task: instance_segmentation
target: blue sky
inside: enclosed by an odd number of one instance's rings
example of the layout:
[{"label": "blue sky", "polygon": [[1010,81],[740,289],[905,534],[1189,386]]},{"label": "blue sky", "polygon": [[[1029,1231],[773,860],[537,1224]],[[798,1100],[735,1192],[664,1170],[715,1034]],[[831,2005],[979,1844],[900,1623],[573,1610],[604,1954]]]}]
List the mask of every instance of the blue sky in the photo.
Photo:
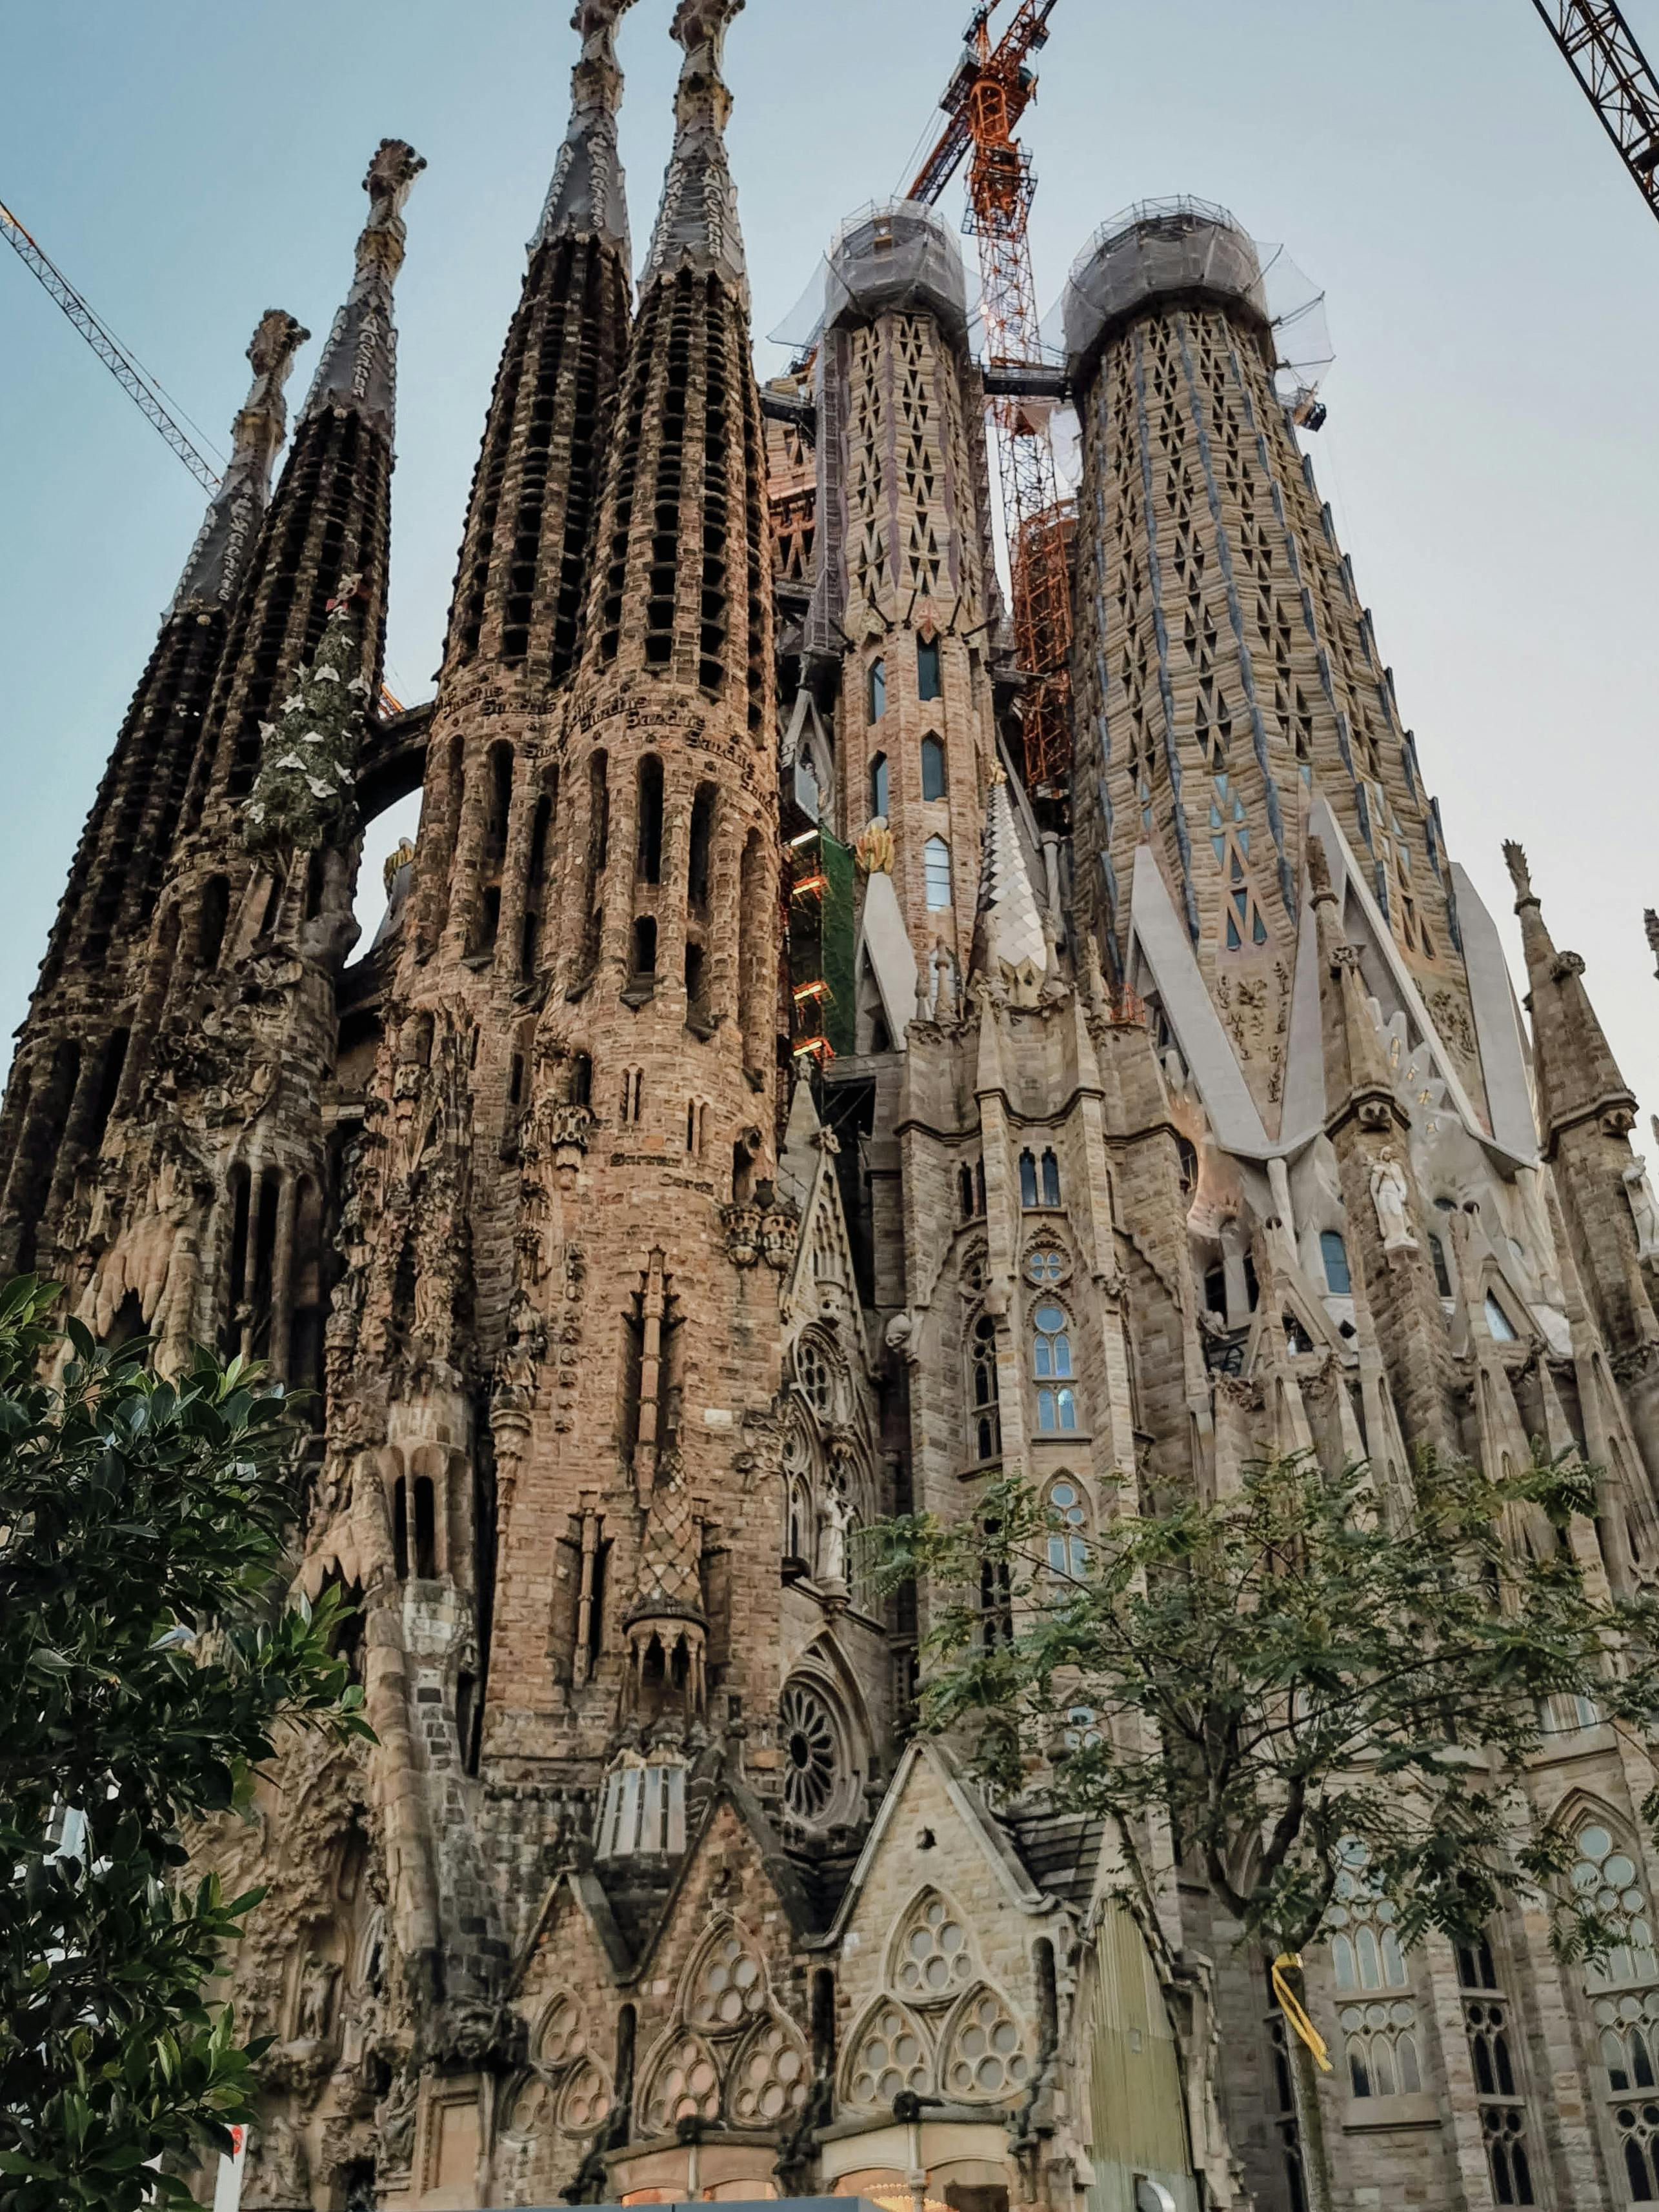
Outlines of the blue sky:
[{"label": "blue sky", "polygon": [[[1513,935],[1500,839],[1523,839],[1557,942],[1578,949],[1615,1048],[1645,1107],[1659,1107],[1659,1000],[1640,915],[1658,896],[1655,659],[1659,651],[1658,230],[1527,0],[1060,0],[1028,131],[1040,176],[1034,251],[1045,307],[1092,228],[1130,201],[1185,190],[1223,202],[1325,287],[1337,352],[1327,428],[1311,447],[1456,852]],[[574,43],[564,2],[222,0],[0,0],[7,64],[0,194],[194,420],[219,444],[246,385],[242,349],[261,309],[287,307],[320,337],[348,277],[366,158],[381,135],[406,135],[430,160],[408,207],[390,652],[393,685],[407,699],[429,691],[490,381],[562,126]],[[0,276],[0,1054],[22,1012],[82,818],[201,512],[197,487],[9,253]],[[839,216],[901,185],[955,56],[966,0],[752,0],[731,33],[732,141],[761,333],[788,318]],[[622,121],[637,246],[656,207],[677,55],[666,37],[670,0],[638,0],[622,37],[630,91]],[[1628,0],[1635,29],[1659,53],[1659,0]]]}]

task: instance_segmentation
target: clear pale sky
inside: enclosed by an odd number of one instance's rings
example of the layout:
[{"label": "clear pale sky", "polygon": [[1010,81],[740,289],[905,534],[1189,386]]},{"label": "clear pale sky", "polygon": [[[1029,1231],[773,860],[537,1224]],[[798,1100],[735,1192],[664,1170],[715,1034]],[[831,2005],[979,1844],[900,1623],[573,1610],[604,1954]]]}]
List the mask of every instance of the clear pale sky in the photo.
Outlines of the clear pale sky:
[{"label": "clear pale sky", "polygon": [[[1659,902],[1655,730],[1659,574],[1659,230],[1526,0],[1061,0],[1027,131],[1040,178],[1033,242],[1045,308],[1092,228],[1131,200],[1186,191],[1223,202],[1325,287],[1337,353],[1327,428],[1310,446],[1457,854],[1516,944],[1499,840],[1523,840],[1556,940],[1584,954],[1593,997],[1644,1108],[1659,1107],[1659,1000],[1641,910]],[[382,135],[407,136],[430,161],[406,211],[390,678],[405,699],[428,695],[491,380],[562,127],[574,46],[566,0],[0,0],[6,79],[0,194],[126,343],[221,447],[247,375],[241,351],[262,309],[287,307],[314,331],[290,386],[297,403],[349,274],[368,155]],[[12,255],[0,254],[0,1054],[23,1012],[82,819],[201,514],[199,490]],[[733,150],[761,334],[788,318],[839,216],[901,185],[955,57],[967,0],[750,0],[729,42]],[[621,40],[630,87],[622,123],[637,249],[647,237],[668,139],[671,0],[637,0]],[[1626,0],[1634,29],[1659,55],[1659,0]],[[785,358],[760,337],[763,374]]]}]

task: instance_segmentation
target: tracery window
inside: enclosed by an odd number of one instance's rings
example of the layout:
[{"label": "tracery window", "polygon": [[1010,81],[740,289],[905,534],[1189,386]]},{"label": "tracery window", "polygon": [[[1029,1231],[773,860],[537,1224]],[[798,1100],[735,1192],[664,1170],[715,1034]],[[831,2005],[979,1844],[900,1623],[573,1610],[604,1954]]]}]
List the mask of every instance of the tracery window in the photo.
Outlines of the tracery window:
[{"label": "tracery window", "polygon": [[1061,1282],[1066,1271],[1064,1255],[1054,1248],[1044,1247],[1033,1251],[1027,1258],[1026,1273],[1028,1279],[1038,1285],[1052,1285]]},{"label": "tracery window", "polygon": [[1329,1918],[1333,1976],[1339,1997],[1344,1999],[1339,2016],[1344,2035],[1351,2093],[1357,2099],[1418,2093],[1423,2086],[1415,2006],[1406,1993],[1410,1980],[1394,1923],[1395,1910],[1368,1869],[1369,1854],[1363,1843],[1351,1838],[1343,1847],[1344,1865],[1338,1875]]},{"label": "tracery window", "polygon": [[1001,1450],[998,1371],[995,1322],[988,1314],[977,1320],[970,1336],[970,1362],[971,1429],[974,1459],[981,1462],[998,1457]]},{"label": "tracery window", "polygon": [[1067,1473],[1054,1476],[1046,1489],[1046,1501],[1051,1518],[1046,1543],[1048,1565],[1054,1575],[1078,1581],[1087,1573],[1089,1555],[1089,1534],[1092,1517],[1088,1499],[1079,1483]]},{"label": "tracery window", "polygon": [[1659,1960],[1656,1955],[1646,1893],[1634,1856],[1625,1849],[1609,1826],[1592,1818],[1578,1828],[1577,1856],[1570,1879],[1577,1894],[1612,1924],[1620,1940],[1602,1957],[1586,1963],[1584,1978],[1613,2097],[1612,2118],[1632,2201],[1642,2203],[1659,2199],[1659,2101],[1653,2100],[1659,2057]]},{"label": "tracery window", "polygon": [[1456,1956],[1467,2034],[1478,2094],[1483,2135],[1496,2204],[1525,2206],[1534,2204],[1526,2125],[1527,2113],[1519,2071],[1520,2049],[1513,2041],[1509,2004],[1500,1984],[1491,1945],[1484,1938],[1478,1944],[1458,1944]]},{"label": "tracery window", "polygon": [[1046,1433],[1072,1431],[1077,1428],[1076,1395],[1070,1385],[1073,1366],[1068,1316],[1057,1304],[1040,1304],[1033,1315],[1032,1372],[1037,1385],[1038,1429]]},{"label": "tracery window", "polygon": [[827,1418],[833,1401],[835,1376],[830,1360],[820,1345],[810,1336],[802,1339],[796,1349],[795,1363],[797,1378],[804,1395],[818,1414]]}]

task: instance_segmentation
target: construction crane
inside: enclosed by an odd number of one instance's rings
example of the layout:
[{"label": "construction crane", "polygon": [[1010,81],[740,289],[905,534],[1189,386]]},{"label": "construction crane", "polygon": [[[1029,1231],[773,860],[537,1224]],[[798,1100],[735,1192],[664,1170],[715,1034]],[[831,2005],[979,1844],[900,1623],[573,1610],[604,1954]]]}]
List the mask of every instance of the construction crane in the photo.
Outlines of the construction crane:
[{"label": "construction crane", "polygon": [[[991,21],[1001,0],[980,0],[968,21],[966,52],[941,101],[947,125],[906,194],[912,201],[935,204],[966,157],[969,161],[967,230],[979,240],[982,280],[985,360],[993,387],[1013,383],[1006,373],[1044,366],[1028,229],[1034,182],[1028,155],[1015,135],[1037,88],[1029,58],[1046,43],[1056,0],[1021,0],[1002,37],[992,44]],[[1046,409],[1029,394],[1003,388],[990,400],[1004,502],[1017,656],[1028,680],[1022,715],[1027,782],[1034,797],[1060,804],[1068,787],[1070,745],[1070,611],[1067,548],[1073,508],[1061,498]]]},{"label": "construction crane", "polygon": [[[120,343],[9,208],[0,201],[0,232],[69,319],[206,491],[215,495],[221,487],[222,473],[197,446],[170,410],[160,389]],[[378,707],[382,714],[402,713],[402,703],[382,684]]]},{"label": "construction crane", "polygon": [[174,416],[152,380],[146,375],[11,211],[0,202],[0,232],[65,315],[209,494],[218,490],[222,474],[201,452]]},{"label": "construction crane", "polygon": [[1534,0],[1534,4],[1651,210],[1659,216],[1659,82],[1614,0]]}]

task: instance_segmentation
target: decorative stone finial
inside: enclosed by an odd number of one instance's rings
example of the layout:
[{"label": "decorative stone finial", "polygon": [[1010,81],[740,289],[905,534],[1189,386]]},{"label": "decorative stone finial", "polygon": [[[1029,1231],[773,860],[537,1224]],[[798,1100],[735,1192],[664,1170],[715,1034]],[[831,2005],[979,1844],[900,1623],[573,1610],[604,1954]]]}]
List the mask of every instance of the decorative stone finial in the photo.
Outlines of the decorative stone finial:
[{"label": "decorative stone finial", "polygon": [[246,353],[253,371],[253,382],[233,425],[233,453],[184,571],[170,612],[192,603],[199,607],[228,606],[235,592],[268,498],[271,465],[286,434],[287,414],[284,389],[298,348],[311,334],[284,310],[269,309],[261,317]]},{"label": "decorative stone finial", "polygon": [[392,289],[406,254],[406,230],[400,214],[414,179],[427,164],[406,141],[386,138],[377,146],[363,182],[371,203],[369,218],[356,243],[354,282],[347,299],[336,317],[304,410],[308,418],[329,408],[353,409],[390,431],[394,395],[395,335],[392,318]]},{"label": "decorative stone finial", "polygon": [[[1649,946],[1656,959],[1656,963],[1659,964],[1659,912],[1650,908],[1644,911],[1644,927]],[[1656,966],[1656,973],[1659,975],[1659,966]]]},{"label": "decorative stone finial", "polygon": [[1531,882],[1526,854],[1521,844],[1514,841],[1504,841],[1503,847],[1503,855],[1516,896],[1517,907],[1523,903],[1538,904]]},{"label": "decorative stone finial", "polygon": [[553,237],[598,237],[614,246],[631,260],[625,179],[618,147],[616,125],[625,82],[616,56],[616,33],[632,0],[579,0],[571,24],[582,38],[582,50],[572,72],[570,118],[536,233],[530,244],[533,253]]},{"label": "decorative stone finial", "polygon": [[652,244],[640,282],[642,292],[656,281],[684,267],[719,275],[747,301],[747,273],[735,191],[728,168],[723,133],[731,108],[731,96],[720,72],[725,33],[744,0],[680,0],[670,33],[685,52],[675,100],[675,137]]}]

